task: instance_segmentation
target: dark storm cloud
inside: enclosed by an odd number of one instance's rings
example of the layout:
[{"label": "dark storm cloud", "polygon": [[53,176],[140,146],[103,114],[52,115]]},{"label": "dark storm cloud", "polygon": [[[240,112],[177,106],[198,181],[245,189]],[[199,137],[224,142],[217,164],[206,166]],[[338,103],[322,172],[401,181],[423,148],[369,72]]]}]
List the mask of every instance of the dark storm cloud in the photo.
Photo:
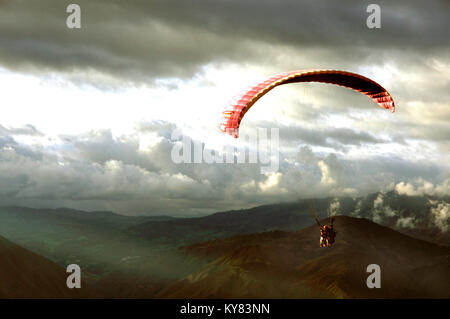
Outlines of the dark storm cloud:
[{"label": "dark storm cloud", "polygon": [[[223,0],[207,1],[188,1],[172,0],[150,1],[77,1],[82,10],[82,29],[70,30],[65,25],[67,1],[43,1],[8,1],[0,3],[0,62],[4,67],[34,72],[96,70],[134,82],[138,82],[165,76],[190,76],[200,71],[203,64],[228,61],[241,62],[250,61],[272,65],[278,53],[288,47],[305,53],[304,58],[314,57],[330,66],[350,67],[355,63],[382,60],[385,55],[404,51],[427,52],[448,49],[449,5],[447,1],[407,1],[397,2],[379,1],[382,11],[382,30],[369,30],[366,26],[366,7],[371,2],[359,1],[346,1],[345,5],[336,1],[227,1]],[[296,66],[309,67],[309,62],[320,62],[297,59]],[[288,64],[293,62],[277,60],[277,64]]]}]

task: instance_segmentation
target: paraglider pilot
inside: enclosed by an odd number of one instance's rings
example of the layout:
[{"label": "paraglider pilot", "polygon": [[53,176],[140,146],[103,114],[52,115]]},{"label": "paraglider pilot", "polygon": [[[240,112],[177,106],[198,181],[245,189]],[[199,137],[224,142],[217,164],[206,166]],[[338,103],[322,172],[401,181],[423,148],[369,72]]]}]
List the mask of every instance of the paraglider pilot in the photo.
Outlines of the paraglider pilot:
[{"label": "paraglider pilot", "polygon": [[326,247],[330,247],[334,244],[335,240],[336,233],[334,230],[333,225],[334,217],[331,217],[331,221],[330,226],[326,225],[322,226],[318,218],[315,210],[314,205],[311,205],[311,209],[314,217],[319,227],[320,231],[320,238],[319,245],[321,248]]}]

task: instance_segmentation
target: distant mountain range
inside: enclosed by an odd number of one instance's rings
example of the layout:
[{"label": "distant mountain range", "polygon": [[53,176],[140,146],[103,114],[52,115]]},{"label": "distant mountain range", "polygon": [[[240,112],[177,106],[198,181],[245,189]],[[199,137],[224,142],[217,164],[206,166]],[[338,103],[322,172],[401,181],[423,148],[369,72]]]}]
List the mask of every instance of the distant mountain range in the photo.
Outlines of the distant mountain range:
[{"label": "distant mountain range", "polygon": [[[175,218],[168,216],[125,216],[103,211],[87,212],[64,208],[58,209],[36,209],[20,207],[0,207],[0,234],[14,242],[40,254],[62,265],[73,263],[80,263],[87,272],[95,277],[111,271],[111,266],[118,263],[125,258],[153,254],[155,250],[164,250],[211,239],[276,230],[289,231],[301,229],[314,224],[310,209],[311,200],[302,200],[297,202],[267,205],[246,209],[216,213],[205,217],[189,218]],[[320,218],[328,217],[331,205],[334,214],[366,218],[399,231],[405,234],[442,245],[450,246],[450,232],[437,227],[432,211],[434,203],[438,202],[450,206],[450,198],[434,198],[427,196],[409,197],[390,192],[373,194],[359,198],[331,198],[315,199],[314,202]],[[443,222],[449,224],[448,217]]]},{"label": "distant mountain range", "polygon": [[[216,213],[208,216],[192,218],[176,218],[168,216],[124,216],[109,212],[87,212],[64,208],[58,209],[38,209],[19,207],[0,207],[0,234],[11,241],[51,260],[64,268],[73,262],[81,266],[84,278],[93,283],[99,296],[120,297],[161,297],[189,295],[200,277],[231,284],[234,280],[225,276],[222,272],[235,275],[229,268],[224,268],[223,263],[232,265],[243,262],[238,256],[245,256],[254,264],[254,258],[260,258],[261,262],[256,269],[268,261],[258,245],[249,247],[242,240],[251,242],[259,240],[276,254],[279,247],[280,258],[286,262],[292,257],[301,269],[308,263],[320,268],[315,253],[324,252],[316,247],[318,236],[316,226],[310,210],[311,200],[269,205],[246,209]],[[426,263],[435,266],[434,259],[446,266],[445,251],[450,245],[448,210],[450,203],[449,198],[438,198],[427,196],[409,197],[390,192],[373,194],[359,198],[325,198],[313,200],[320,218],[327,218],[330,213],[366,219],[348,219],[353,224],[358,225],[358,221],[364,221],[363,228],[370,229],[368,236],[373,236],[373,240],[367,242],[370,252],[355,240],[364,242],[366,237],[344,237],[355,231],[350,227],[342,238],[347,244],[341,263],[351,263],[350,254],[362,254],[360,259],[366,261],[363,257],[379,251],[383,257],[380,262],[390,264],[384,257],[389,256],[395,260],[398,252],[402,263],[408,258],[407,249],[391,251],[388,242],[397,238],[409,238],[408,247],[417,250],[418,264],[413,269],[424,269]],[[295,296],[340,297],[363,296],[351,289],[347,291],[335,282],[337,291],[308,283],[311,279],[303,278],[298,286],[287,286],[279,291],[273,290],[273,296]],[[368,219],[399,232],[384,240],[374,233],[380,231]],[[301,229],[305,230],[298,245],[308,247],[307,262],[293,252],[304,249],[294,243]],[[208,280],[205,292],[199,293],[199,297],[218,296],[223,293],[211,286]],[[240,296],[249,296],[254,292],[264,288],[245,283],[250,288],[235,293]],[[433,251],[444,251],[429,258],[419,251],[428,247]],[[263,276],[251,279],[257,285],[263,285],[263,278],[270,275],[261,269]],[[292,274],[292,268],[285,269],[273,262],[274,267],[286,274]],[[416,291],[409,287],[405,296],[417,296]],[[292,253],[283,252],[283,244],[291,245]],[[392,296],[401,294],[395,289],[381,296]],[[223,250],[226,242],[239,251]],[[411,275],[413,270],[405,268],[406,273],[398,278]],[[341,250],[339,245],[329,251],[335,253]],[[393,231],[384,226],[382,235]],[[438,246],[415,240],[409,237],[425,240]],[[321,275],[317,272],[310,275],[318,280]],[[201,253],[212,249],[217,255]],[[343,216],[338,216],[339,224],[347,218]],[[382,250],[372,248],[376,245],[384,245]],[[205,276],[206,272],[218,274],[211,277]],[[247,268],[239,266],[242,270],[245,275]],[[278,237],[291,241],[284,243]],[[270,246],[276,242],[281,246]]]},{"label": "distant mountain range", "polygon": [[[291,231],[304,228],[315,223],[311,213],[310,204],[314,203],[320,218],[325,218],[332,214],[366,218],[404,233],[442,245],[450,246],[450,232],[440,229],[434,218],[432,211],[434,203],[445,203],[447,211],[450,207],[450,197],[439,198],[428,196],[410,196],[400,195],[395,192],[369,194],[365,197],[355,198],[346,197],[340,198],[325,198],[310,200],[301,200],[297,202],[259,206],[254,208],[222,212],[203,217],[184,219],[179,218],[161,221],[148,221],[129,228],[129,232],[152,241],[168,244],[190,244],[206,239],[221,238],[236,235],[275,230]],[[450,231],[450,222],[448,215],[446,220],[439,221],[447,224]]]}]

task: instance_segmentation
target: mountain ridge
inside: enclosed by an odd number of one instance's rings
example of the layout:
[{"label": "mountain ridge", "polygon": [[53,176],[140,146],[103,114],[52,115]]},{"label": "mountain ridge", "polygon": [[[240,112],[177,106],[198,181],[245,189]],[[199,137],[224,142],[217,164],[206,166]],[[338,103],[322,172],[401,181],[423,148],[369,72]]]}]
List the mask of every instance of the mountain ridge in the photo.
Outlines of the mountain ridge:
[{"label": "mountain ridge", "polygon": [[[294,232],[271,232],[238,236],[224,239],[218,239],[179,248],[193,258],[206,259],[206,264],[197,271],[164,289],[156,296],[164,298],[330,298],[450,298],[450,249],[410,237],[365,219],[342,216],[337,216],[335,223],[338,232],[335,245],[330,248],[318,248],[318,226],[313,226]],[[380,265],[382,273],[382,289],[368,289],[365,282],[368,275],[365,268],[374,263]],[[273,276],[274,280],[267,280]]]},{"label": "mountain ridge", "polygon": [[78,289],[69,289],[66,285],[66,281],[69,274],[61,267],[55,263],[45,258],[23,248],[11,242],[0,236],[0,254],[1,258],[0,269],[0,298],[31,298],[36,299],[46,298],[77,298],[90,297],[91,293],[90,289],[85,287],[86,281],[82,281],[81,291]]}]

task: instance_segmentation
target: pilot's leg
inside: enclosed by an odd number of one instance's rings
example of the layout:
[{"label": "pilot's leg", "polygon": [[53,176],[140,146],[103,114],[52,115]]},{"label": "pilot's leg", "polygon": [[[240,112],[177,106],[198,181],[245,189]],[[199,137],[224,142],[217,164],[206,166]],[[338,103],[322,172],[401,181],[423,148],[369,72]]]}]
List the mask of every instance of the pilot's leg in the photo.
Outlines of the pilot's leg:
[{"label": "pilot's leg", "polygon": [[326,242],[325,238],[321,237],[320,240],[320,247],[326,247]]}]

